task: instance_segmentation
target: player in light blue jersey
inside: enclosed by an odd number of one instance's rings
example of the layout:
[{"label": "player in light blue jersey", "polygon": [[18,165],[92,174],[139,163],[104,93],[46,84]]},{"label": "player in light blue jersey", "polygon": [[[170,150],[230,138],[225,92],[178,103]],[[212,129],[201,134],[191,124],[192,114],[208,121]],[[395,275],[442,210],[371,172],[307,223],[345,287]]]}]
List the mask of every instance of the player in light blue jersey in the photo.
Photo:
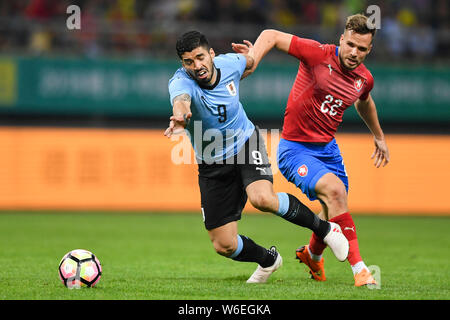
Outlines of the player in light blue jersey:
[{"label": "player in light blue jersey", "polygon": [[[186,128],[192,142],[198,162],[210,163],[224,160],[237,154],[252,134],[255,128],[253,124],[248,118],[239,99],[239,82],[247,64],[247,59],[241,55],[231,53],[214,57],[214,70],[215,82],[209,85],[200,83],[193,79],[185,68],[179,68],[169,82],[170,100],[182,94],[188,94],[191,98],[192,117]],[[211,141],[204,141],[203,137],[208,134],[223,141],[215,141],[214,148],[205,149],[205,145]]]},{"label": "player in light blue jersey", "polygon": [[262,211],[274,213],[293,223],[310,229],[321,236],[339,259],[345,260],[348,252],[348,242],[337,225],[320,219],[303,205],[296,197],[286,193],[275,193],[273,189],[273,177],[264,141],[257,128],[248,118],[239,99],[239,84],[245,71],[253,67],[252,55],[238,54],[226,54],[216,56],[205,36],[195,30],[184,34],[178,40],[176,46],[182,66],[169,81],[170,100],[173,107],[173,114],[170,118],[170,123],[164,134],[169,137],[186,129],[191,140],[199,166],[199,183],[204,223],[214,247],[217,253],[235,260],[258,263],[257,269],[247,281],[249,283],[264,283],[272,273],[282,265],[282,258],[274,247],[267,249],[257,244],[248,237],[238,234],[237,222],[248,198],[254,207]]}]

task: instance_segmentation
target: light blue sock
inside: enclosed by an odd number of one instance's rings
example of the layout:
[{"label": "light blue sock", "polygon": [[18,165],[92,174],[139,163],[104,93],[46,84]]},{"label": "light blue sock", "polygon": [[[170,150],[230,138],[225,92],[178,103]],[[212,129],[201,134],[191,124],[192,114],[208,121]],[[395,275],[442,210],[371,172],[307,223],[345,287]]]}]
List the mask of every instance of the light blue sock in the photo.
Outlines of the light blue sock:
[{"label": "light blue sock", "polygon": [[276,214],[280,216],[283,216],[288,212],[289,208],[289,198],[288,194],[283,192],[278,192],[277,195],[279,203],[278,211]]},{"label": "light blue sock", "polygon": [[243,242],[240,235],[237,235],[238,243],[237,249],[235,250],[231,256],[228,257],[232,259],[233,259],[238,256],[241,252],[243,247]]}]

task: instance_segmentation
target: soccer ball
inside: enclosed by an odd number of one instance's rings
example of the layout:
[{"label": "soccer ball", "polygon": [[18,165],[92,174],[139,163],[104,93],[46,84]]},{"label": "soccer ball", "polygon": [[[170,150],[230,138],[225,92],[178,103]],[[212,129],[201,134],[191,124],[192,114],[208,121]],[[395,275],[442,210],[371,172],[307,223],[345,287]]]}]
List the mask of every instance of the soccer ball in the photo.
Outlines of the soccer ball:
[{"label": "soccer ball", "polygon": [[77,249],[71,251],[64,255],[59,264],[59,277],[64,285],[69,288],[92,287],[96,285],[100,279],[102,272],[102,268],[100,262],[92,252],[82,249]]}]

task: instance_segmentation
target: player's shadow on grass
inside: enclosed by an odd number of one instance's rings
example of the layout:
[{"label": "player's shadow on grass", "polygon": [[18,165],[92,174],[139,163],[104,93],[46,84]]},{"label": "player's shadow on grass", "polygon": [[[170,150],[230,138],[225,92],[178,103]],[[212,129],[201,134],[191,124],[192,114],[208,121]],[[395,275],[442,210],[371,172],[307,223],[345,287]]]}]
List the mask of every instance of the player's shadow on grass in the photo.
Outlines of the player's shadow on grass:
[{"label": "player's shadow on grass", "polygon": [[249,277],[249,275],[238,275],[236,276],[229,277],[223,278],[222,279],[222,280],[231,281],[246,282]]}]

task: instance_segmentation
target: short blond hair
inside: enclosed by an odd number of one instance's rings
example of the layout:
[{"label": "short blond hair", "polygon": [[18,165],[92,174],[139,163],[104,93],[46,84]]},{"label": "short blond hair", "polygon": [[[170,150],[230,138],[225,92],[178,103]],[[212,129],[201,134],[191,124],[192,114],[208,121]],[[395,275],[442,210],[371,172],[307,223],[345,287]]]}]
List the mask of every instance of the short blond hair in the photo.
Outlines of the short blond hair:
[{"label": "short blond hair", "polygon": [[365,15],[361,14],[357,14],[347,17],[347,18],[345,26],[345,30],[351,30],[357,33],[362,34],[366,34],[370,33],[372,34],[372,38],[374,38],[376,31],[375,25],[372,23],[370,21]]}]

